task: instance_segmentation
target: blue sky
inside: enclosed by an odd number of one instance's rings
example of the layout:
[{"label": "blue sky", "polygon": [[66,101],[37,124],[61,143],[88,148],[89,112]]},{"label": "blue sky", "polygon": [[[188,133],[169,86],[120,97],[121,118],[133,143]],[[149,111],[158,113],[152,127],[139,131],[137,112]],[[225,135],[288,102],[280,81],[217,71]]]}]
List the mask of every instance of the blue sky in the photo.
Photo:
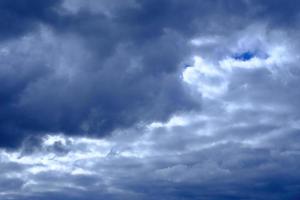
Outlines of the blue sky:
[{"label": "blue sky", "polygon": [[4,200],[96,200],[100,199],[115,200],[123,199],[134,200],[233,200],[298,200],[300,196],[300,112],[299,21],[300,2],[293,0],[240,0],[236,1],[208,0],[190,1],[164,0],[1,0],[0,6],[0,197]]}]

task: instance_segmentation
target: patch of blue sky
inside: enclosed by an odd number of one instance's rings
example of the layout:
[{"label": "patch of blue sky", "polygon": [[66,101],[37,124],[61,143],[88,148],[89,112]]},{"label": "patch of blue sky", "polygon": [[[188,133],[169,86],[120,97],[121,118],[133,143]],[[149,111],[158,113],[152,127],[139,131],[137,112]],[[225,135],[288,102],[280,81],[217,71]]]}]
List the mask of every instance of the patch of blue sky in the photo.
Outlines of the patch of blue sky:
[{"label": "patch of blue sky", "polygon": [[236,60],[244,61],[248,61],[254,58],[255,57],[261,58],[264,59],[268,58],[268,55],[266,53],[258,51],[246,51],[239,53],[235,53],[232,57]]}]

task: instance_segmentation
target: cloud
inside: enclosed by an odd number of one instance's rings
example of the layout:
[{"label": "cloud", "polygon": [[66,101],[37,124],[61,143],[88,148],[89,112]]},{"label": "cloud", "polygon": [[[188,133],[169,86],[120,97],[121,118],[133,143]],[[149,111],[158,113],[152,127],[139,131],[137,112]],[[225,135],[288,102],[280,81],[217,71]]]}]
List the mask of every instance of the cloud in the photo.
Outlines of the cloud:
[{"label": "cloud", "polygon": [[[258,19],[250,17],[268,10],[274,3],[262,3],[259,9],[249,9],[253,3],[246,1],[226,5],[221,1],[201,2],[193,3],[170,0],[164,1],[145,1],[141,2],[129,1],[123,4],[105,1],[101,3],[76,1],[72,3],[69,1],[37,2],[31,7],[25,2],[2,2],[1,7],[4,12],[4,21],[12,21],[11,26],[2,38],[2,56],[1,80],[3,86],[0,99],[3,105],[3,109],[0,119],[1,138],[0,146],[14,148],[19,146],[27,136],[41,137],[46,133],[64,133],[70,135],[86,135],[102,137],[111,133],[112,131],[155,121],[165,121],[175,113],[199,109],[201,101],[194,99],[181,79],[181,74],[187,61],[192,58],[195,50],[189,43],[194,39],[209,34],[218,39],[218,44],[224,42],[231,42],[221,39],[232,35],[239,34],[240,27],[247,23],[256,24]],[[237,61],[223,60],[224,65],[236,65],[242,65]],[[224,55],[226,48],[220,49],[221,51],[210,54],[216,56]],[[263,65],[258,57],[251,61]],[[259,24],[271,24],[267,18]],[[222,23],[214,24],[226,16],[226,20]],[[174,20],[177,15],[183,16],[178,19]],[[209,54],[209,50],[205,50],[204,54]],[[20,23],[13,23],[20,18]],[[274,16],[278,14],[275,8]],[[210,48],[216,44],[210,43]],[[241,18],[241,13],[246,16]],[[290,13],[296,17],[296,13]],[[201,29],[206,26],[206,30]]]},{"label": "cloud", "polygon": [[[3,167],[7,163],[15,162],[23,168],[10,168],[17,181],[23,183],[23,187],[18,189],[13,186],[5,191],[13,190],[16,199],[48,199],[57,196],[58,198],[77,199],[105,197],[109,199],[120,199],[125,197],[136,199],[155,199],[164,197],[170,199],[192,199],[202,197],[206,199],[216,198],[220,199],[239,198],[246,198],[264,199],[268,197],[272,199],[288,199],[299,196],[297,183],[300,177],[297,172],[299,167],[298,156],[295,148],[291,146],[287,149],[283,149],[273,142],[267,147],[265,141],[257,146],[241,142],[247,140],[236,140],[228,138],[221,138],[218,144],[218,137],[211,135],[205,141],[205,137],[194,133],[199,128],[190,125],[189,132],[185,131],[180,140],[184,147],[177,145],[169,146],[175,143],[182,130],[179,126],[175,126],[171,129],[157,132],[161,128],[149,129],[146,134],[135,139],[133,143],[126,143],[116,142],[121,135],[116,136],[110,140],[97,140],[73,138],[55,137],[51,136],[43,142],[45,146],[53,144],[58,141],[72,140],[67,145],[72,151],[68,154],[57,154],[53,151],[49,151],[45,148],[32,154],[18,158],[18,153],[12,153],[6,154],[7,161],[1,163]],[[285,134],[281,140],[285,141],[291,136]],[[159,134],[167,134],[162,138],[156,139]],[[2,170],[2,173],[11,174],[6,170]],[[110,153],[113,148],[116,154]],[[17,172],[24,176],[16,176]]]},{"label": "cloud", "polygon": [[[55,17],[46,22],[41,21],[36,31],[27,33],[20,39],[18,38],[3,42],[2,55],[3,68],[1,70],[3,86],[1,96],[4,110],[1,114],[0,126],[1,132],[1,146],[13,148],[19,146],[26,137],[33,136],[39,137],[47,133],[62,133],[72,135],[87,135],[99,137],[107,135],[112,131],[154,121],[166,121],[173,113],[193,110],[199,108],[199,104],[188,92],[180,78],[181,68],[181,63],[187,55],[187,50],[184,37],[172,30],[163,32],[150,38],[145,34],[140,22],[131,22],[123,28],[119,19],[113,19],[86,10],[74,14],[70,12],[60,13],[65,10],[57,5]],[[22,5],[14,4],[16,10]],[[125,33],[117,34],[121,30],[126,31]],[[139,38],[134,34],[140,34]]]},{"label": "cloud", "polygon": [[41,2],[36,0],[32,1],[25,0],[21,2],[15,0],[9,1],[10,0],[5,0],[0,2],[1,17],[0,28],[1,26],[0,41],[4,40],[13,39],[21,36],[29,32],[32,32],[38,28],[38,23],[46,23],[52,18],[56,16],[55,10],[61,2],[60,0],[47,1]]},{"label": "cloud", "polygon": [[279,1],[250,1],[226,2],[219,0],[194,2],[175,0],[118,1],[112,0],[94,1],[69,0],[36,4],[36,8],[17,2],[0,4],[11,18],[23,15],[18,32],[13,30],[15,23],[0,37],[0,102],[1,106],[0,121],[0,198],[5,200],[50,199],[140,199],[144,200],[163,199],[172,200],[205,199],[285,200],[300,198],[299,151],[299,85],[300,81],[299,64],[299,28],[296,23],[300,4],[294,1],[288,1],[284,4]]}]

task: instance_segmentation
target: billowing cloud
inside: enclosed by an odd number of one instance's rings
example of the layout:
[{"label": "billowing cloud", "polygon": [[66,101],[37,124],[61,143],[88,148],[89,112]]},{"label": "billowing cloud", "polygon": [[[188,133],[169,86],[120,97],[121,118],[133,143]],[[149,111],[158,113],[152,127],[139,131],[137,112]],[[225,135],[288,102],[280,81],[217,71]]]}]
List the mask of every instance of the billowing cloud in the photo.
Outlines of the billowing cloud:
[{"label": "billowing cloud", "polygon": [[[18,146],[26,138],[30,136],[39,137],[46,133],[61,133],[75,135],[103,136],[109,134],[111,131],[154,121],[166,121],[172,113],[197,109],[199,103],[191,97],[180,78],[181,69],[181,63],[187,55],[186,38],[172,30],[165,30],[149,39],[141,23],[119,18],[112,18],[101,13],[95,13],[84,10],[75,13],[69,12],[63,7],[57,7],[55,16],[44,23],[40,22],[37,30],[3,42],[2,47],[2,56],[1,80],[3,86],[1,92],[1,101],[4,108],[1,114],[0,126],[1,132],[1,146],[10,147]],[[15,2],[13,9],[18,10],[20,5]],[[128,17],[135,15],[129,13]]]},{"label": "billowing cloud", "polygon": [[0,177],[0,199],[8,200],[89,199],[133,199],[151,200],[158,199],[183,200],[196,199],[295,200],[300,197],[299,158],[300,154],[299,135],[300,128],[299,93],[300,76],[299,63],[299,3],[292,0],[283,2],[278,0],[250,1],[246,0],[225,2],[220,0],[207,1],[155,0],[136,1],[132,0],[119,1],[111,0],[67,0],[38,2],[32,1],[3,1],[0,5],[3,30],[0,34]]}]

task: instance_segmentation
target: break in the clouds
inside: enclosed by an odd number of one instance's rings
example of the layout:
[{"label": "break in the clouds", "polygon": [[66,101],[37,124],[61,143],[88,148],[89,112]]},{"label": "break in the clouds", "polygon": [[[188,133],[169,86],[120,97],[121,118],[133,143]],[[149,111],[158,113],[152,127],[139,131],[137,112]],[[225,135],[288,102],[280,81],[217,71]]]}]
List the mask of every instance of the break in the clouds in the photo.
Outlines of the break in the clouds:
[{"label": "break in the clouds", "polygon": [[300,198],[300,109],[300,60],[299,23],[300,3],[295,0],[250,0],[228,1],[214,0],[210,1],[154,0],[44,0],[1,0],[0,8],[0,200],[40,200],[57,199],[72,200],[125,199],[152,200],[156,199],[177,200],[212,200],[216,199],[273,200],[296,200]]}]

